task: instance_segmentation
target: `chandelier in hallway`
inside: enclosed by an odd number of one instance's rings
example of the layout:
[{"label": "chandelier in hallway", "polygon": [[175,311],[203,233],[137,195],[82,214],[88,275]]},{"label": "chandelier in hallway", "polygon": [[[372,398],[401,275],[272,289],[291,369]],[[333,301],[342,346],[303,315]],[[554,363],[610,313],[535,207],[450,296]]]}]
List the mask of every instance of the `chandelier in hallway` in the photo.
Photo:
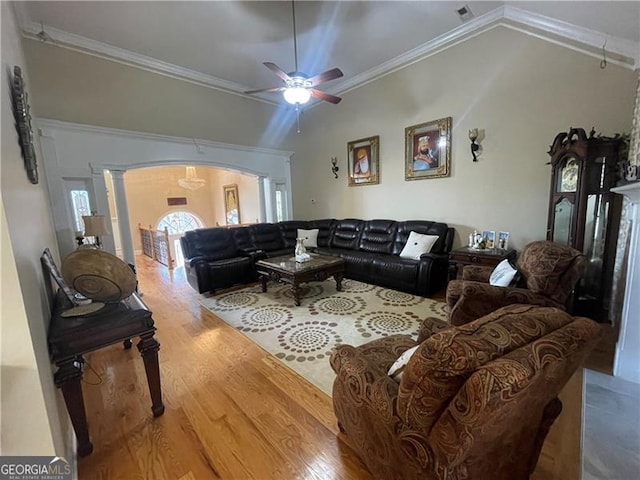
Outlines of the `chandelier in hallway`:
[{"label": "chandelier in hallway", "polygon": [[206,180],[198,177],[194,166],[186,166],[186,178],[182,178],[178,180],[178,184],[182,187],[193,191],[205,186]]}]

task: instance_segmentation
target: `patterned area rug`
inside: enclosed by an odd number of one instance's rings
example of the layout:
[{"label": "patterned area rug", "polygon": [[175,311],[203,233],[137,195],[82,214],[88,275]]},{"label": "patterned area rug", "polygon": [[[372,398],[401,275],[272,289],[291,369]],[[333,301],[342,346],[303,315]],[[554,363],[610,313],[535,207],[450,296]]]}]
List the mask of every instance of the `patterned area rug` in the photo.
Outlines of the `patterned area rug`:
[{"label": "patterned area rug", "polygon": [[407,334],[415,337],[422,320],[427,317],[446,318],[445,303],[347,279],[342,282],[343,291],[337,292],[334,279],[302,285],[302,306],[295,307],[289,285],[269,283],[266,293],[262,293],[260,285],[254,286],[201,299],[201,304],[217,316],[240,331],[299,374],[330,395],[335,375],[329,363],[330,351],[338,344],[360,345],[374,339],[395,334]]}]

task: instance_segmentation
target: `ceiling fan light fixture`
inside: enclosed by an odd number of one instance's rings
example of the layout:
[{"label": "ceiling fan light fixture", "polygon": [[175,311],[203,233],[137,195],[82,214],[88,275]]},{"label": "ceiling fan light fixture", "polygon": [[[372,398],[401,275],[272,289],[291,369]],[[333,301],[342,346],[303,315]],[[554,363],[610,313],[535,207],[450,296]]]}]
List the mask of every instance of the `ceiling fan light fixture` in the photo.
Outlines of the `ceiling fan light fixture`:
[{"label": "ceiling fan light fixture", "polygon": [[306,104],[310,100],[311,96],[311,92],[307,88],[301,87],[291,87],[283,90],[283,95],[286,102],[293,105],[301,105]]}]

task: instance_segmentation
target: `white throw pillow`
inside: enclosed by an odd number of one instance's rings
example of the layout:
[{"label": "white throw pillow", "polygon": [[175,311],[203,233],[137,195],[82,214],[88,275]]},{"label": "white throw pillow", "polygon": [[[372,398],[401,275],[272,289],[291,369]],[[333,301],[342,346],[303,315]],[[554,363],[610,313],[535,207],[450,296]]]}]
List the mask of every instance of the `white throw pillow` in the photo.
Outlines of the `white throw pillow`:
[{"label": "white throw pillow", "polygon": [[419,260],[422,254],[430,252],[433,246],[440,237],[437,235],[427,235],[421,234],[411,231],[407,241],[399,256],[404,258],[408,258],[416,260]]},{"label": "white throw pillow", "polygon": [[508,259],[505,259],[496,266],[491,275],[489,281],[490,285],[504,287],[508,287],[511,283],[518,271],[510,263]]},{"label": "white throw pillow", "polygon": [[394,363],[389,369],[388,374],[395,382],[400,382],[403,374],[404,369],[413,355],[417,350],[420,345],[416,345],[416,346],[409,349],[404,352]]},{"label": "white throw pillow", "polygon": [[297,238],[303,238],[303,243],[305,247],[310,247],[317,248],[317,240],[319,229],[306,230],[304,229],[297,229]]}]

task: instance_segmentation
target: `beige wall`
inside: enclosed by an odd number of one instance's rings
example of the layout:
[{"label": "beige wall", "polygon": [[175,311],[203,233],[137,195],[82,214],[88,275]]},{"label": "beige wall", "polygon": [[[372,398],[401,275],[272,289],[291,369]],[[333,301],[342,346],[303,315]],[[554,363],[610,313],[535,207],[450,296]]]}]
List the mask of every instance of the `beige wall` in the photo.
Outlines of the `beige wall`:
[{"label": "beige wall", "polygon": [[[45,283],[51,279],[44,278],[39,259],[45,247],[49,247],[57,259],[57,249],[45,183],[42,179],[38,185],[32,185],[27,179],[19,146],[11,107],[10,76],[14,65],[25,66],[21,43],[11,6],[8,2],[1,2],[2,36],[1,44],[2,62],[1,101],[2,150],[0,158],[1,209],[0,222],[1,265],[0,278],[1,310],[0,319],[0,455],[70,455],[71,444],[64,441],[69,438],[70,426],[60,395],[54,386],[46,339],[50,311]],[[23,75],[29,92],[31,76],[23,69]],[[30,96],[33,111],[37,114],[37,105]],[[42,178],[43,171],[40,165],[39,172]]]},{"label": "beige wall", "polygon": [[[301,120],[302,134],[296,136],[293,123],[286,138],[271,128],[280,113],[271,106],[108,61],[28,40],[25,49],[34,78],[34,94],[43,117],[134,130],[296,150],[292,165],[294,218],[348,217],[439,220],[449,223],[457,229],[456,244],[460,245],[472,229],[511,231],[511,243],[518,248],[545,235],[550,171],[546,152],[556,133],[578,126],[608,134],[630,131],[635,83],[633,72],[611,63],[602,71],[597,59],[500,26],[344,95],[341,105],[322,104],[305,112]],[[404,181],[404,127],[448,116],[453,117],[452,165],[450,178]],[[347,187],[346,142],[380,134],[381,184],[376,186]],[[467,132],[474,127],[484,130],[483,150],[478,163],[472,163]],[[340,158],[340,178],[336,181],[330,171],[330,157]]]},{"label": "beige wall", "polygon": [[[460,246],[472,229],[510,231],[512,242],[518,249],[533,240],[545,238],[550,172],[547,151],[556,134],[571,127],[595,128],[605,134],[630,131],[636,78],[633,72],[611,64],[601,71],[598,60],[547,42],[499,27],[345,95],[339,105],[322,104],[305,113],[302,126],[303,132],[296,140],[292,169],[295,217],[303,219],[335,217],[426,219],[446,222],[457,229],[456,244]],[[404,127],[447,116],[453,117],[451,176],[447,178],[404,181]],[[380,134],[381,183],[376,186],[347,187],[346,142]],[[483,151],[477,163],[472,162],[468,130],[475,127],[484,130]],[[334,179],[330,169],[331,156],[339,157],[340,179]]]},{"label": "beige wall", "polygon": [[32,40],[24,40],[25,50],[32,76],[33,99],[39,104],[39,117],[55,119],[78,123],[191,138],[205,139],[240,145],[271,147],[278,144],[278,137],[267,127],[275,108],[271,105],[117,63]]},{"label": "beige wall", "polygon": [[[258,188],[255,177],[221,169],[201,166],[196,167],[197,177],[207,180],[206,186],[194,191],[179,187],[178,180],[185,177],[186,166],[168,166],[128,170],[124,177],[130,225],[133,237],[134,249],[141,250],[141,240],[138,231],[138,222],[147,228],[151,225],[155,228],[161,218],[173,211],[188,211],[198,217],[205,226],[226,225],[225,217],[222,185],[237,184],[239,193],[241,220],[246,223],[253,223],[259,215],[259,207]],[[167,206],[167,197],[187,197],[187,206]]]}]

